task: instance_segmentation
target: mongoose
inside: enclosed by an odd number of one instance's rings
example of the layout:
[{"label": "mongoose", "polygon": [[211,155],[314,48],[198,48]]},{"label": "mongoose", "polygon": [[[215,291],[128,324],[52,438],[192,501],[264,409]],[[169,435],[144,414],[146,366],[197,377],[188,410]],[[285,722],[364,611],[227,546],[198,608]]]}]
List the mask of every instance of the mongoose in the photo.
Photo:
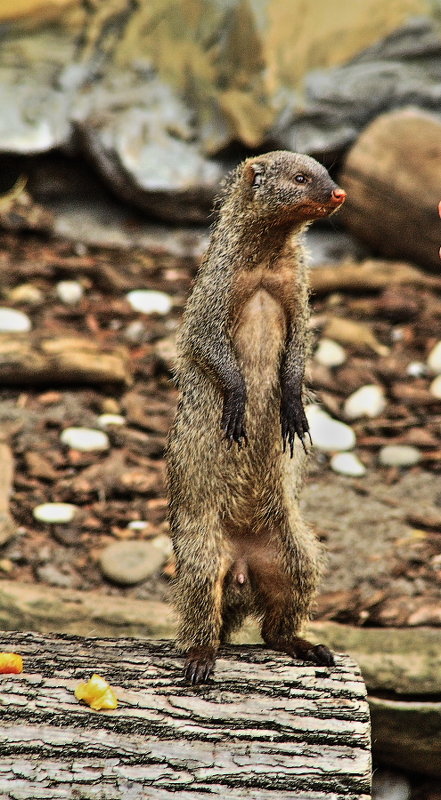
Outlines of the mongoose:
[{"label": "mongoose", "polygon": [[300,517],[298,503],[308,425],[302,402],[305,363],[308,353],[308,287],[301,234],[312,220],[330,215],[343,203],[346,193],[333,182],[325,168],[309,156],[279,150],[245,160],[227,177],[220,197],[218,218],[185,310],[179,338],[176,374],[180,398],[167,449],[171,530],[177,562],[175,601],[180,617],[178,643],[186,653],[185,678],[193,684],[205,682],[213,670],[217,649],[250,613],[260,618],[263,641],[272,648],[321,665],[333,665],[333,656],[326,646],[312,644],[299,636],[302,624],[308,619],[320,572],[321,548],[314,535]]}]

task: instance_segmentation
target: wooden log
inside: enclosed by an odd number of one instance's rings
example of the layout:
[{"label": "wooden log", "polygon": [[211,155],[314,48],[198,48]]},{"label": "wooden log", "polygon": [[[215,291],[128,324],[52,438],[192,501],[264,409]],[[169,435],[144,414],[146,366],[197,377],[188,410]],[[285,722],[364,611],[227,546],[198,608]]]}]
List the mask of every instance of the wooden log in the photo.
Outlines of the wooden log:
[{"label": "wooden log", "polygon": [[437,209],[441,194],[441,120],[417,109],[406,109],[381,115],[366,128],[347,155],[339,180],[348,196],[340,218],[357,236],[382,254],[394,258],[406,258],[439,273],[439,249],[441,238],[441,229]]},{"label": "wooden log", "polygon": [[325,294],[333,292],[346,291],[353,293],[364,293],[374,291],[380,291],[390,286],[403,285],[425,287],[441,292],[441,278],[434,276],[430,276],[409,264],[397,262],[393,264],[386,261],[368,260],[361,263],[343,263],[339,265],[316,267],[310,272],[310,284],[313,294]]},{"label": "wooden log", "polygon": [[[364,684],[357,666],[346,656],[338,656],[334,669],[307,665],[262,647],[240,646],[224,648],[212,683],[195,689],[183,683],[181,659],[172,644],[129,639],[105,640],[66,636],[45,636],[28,633],[0,634],[0,649],[17,651],[24,657],[25,673],[1,677],[0,796],[15,800],[65,800],[72,798],[113,800],[150,798],[190,800],[209,796],[244,800],[370,800],[370,757],[369,718]],[[120,705],[115,711],[95,712],[76,700],[73,693],[77,684],[96,671],[115,687]]]},{"label": "wooden log", "polygon": [[49,338],[36,336],[0,334],[0,386],[14,385],[63,384],[131,384],[131,377],[127,350],[122,347],[103,347],[86,338],[74,336],[64,336]]}]

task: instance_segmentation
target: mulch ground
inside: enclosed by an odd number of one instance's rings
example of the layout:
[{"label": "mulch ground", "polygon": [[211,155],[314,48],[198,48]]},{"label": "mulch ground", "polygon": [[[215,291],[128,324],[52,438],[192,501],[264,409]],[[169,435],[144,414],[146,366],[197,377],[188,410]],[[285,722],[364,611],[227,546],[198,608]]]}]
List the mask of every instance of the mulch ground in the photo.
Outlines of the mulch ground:
[{"label": "mulch ground", "polygon": [[[16,464],[11,509],[19,532],[0,552],[0,577],[138,597],[167,598],[173,567],[171,562],[157,576],[130,588],[116,587],[102,577],[97,558],[104,547],[118,539],[141,538],[167,531],[165,485],[164,446],[178,397],[169,373],[172,342],[196,264],[164,254],[154,257],[137,252],[91,250],[33,235],[5,233],[0,236],[0,273],[4,305],[12,305],[30,315],[35,336],[85,336],[101,348],[124,347],[133,378],[131,384],[78,385],[66,376],[38,385],[1,385],[0,420]],[[429,393],[430,376],[412,377],[405,370],[411,361],[423,361],[440,336],[441,285],[428,278],[427,283],[353,292],[335,290],[312,297],[314,332],[317,340],[331,317],[366,323],[382,351],[362,341],[345,343],[348,359],[343,366],[330,370],[312,361],[309,380],[317,398],[332,415],[343,419],[342,406],[347,395],[366,383],[381,383],[389,401],[380,417],[351,423],[357,435],[356,452],[367,468],[367,476],[357,479],[340,477],[330,470],[328,457],[315,452],[303,500],[304,512],[328,547],[329,564],[318,606],[318,616],[361,624],[441,624],[439,605],[441,574],[441,404]],[[96,426],[97,416],[104,412],[121,413],[127,422],[108,431],[112,446],[104,453],[81,453],[60,443],[60,433],[66,426]],[[166,316],[147,316],[133,312],[124,296],[127,290],[141,287],[165,291],[173,298],[173,310]],[[74,524],[53,526],[34,521],[32,511],[37,504],[56,501],[73,502],[82,509]],[[423,454],[420,464],[403,470],[378,466],[378,451],[385,444],[415,444]],[[81,280],[86,291],[78,306],[63,306],[55,293],[56,282],[65,278]],[[30,283],[41,291],[41,300],[32,305],[9,300],[15,287]],[[135,519],[149,522],[143,531],[127,527]]]}]

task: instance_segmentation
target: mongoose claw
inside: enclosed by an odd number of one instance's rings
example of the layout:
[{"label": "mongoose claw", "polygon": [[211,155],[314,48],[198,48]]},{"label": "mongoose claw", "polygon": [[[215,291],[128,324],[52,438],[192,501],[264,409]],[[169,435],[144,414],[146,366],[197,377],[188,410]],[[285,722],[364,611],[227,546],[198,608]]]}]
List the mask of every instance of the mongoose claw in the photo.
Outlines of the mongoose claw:
[{"label": "mongoose claw", "polygon": [[209,682],[208,681],[213,671],[215,662],[215,658],[211,648],[205,648],[199,647],[193,649],[188,652],[184,670],[184,674],[185,680],[193,685]]},{"label": "mongoose claw", "polygon": [[335,665],[334,657],[329,648],[322,644],[314,645],[307,640],[297,637],[296,637],[288,647],[277,648],[283,650],[293,657],[296,658],[311,662],[317,665],[330,667]]},{"label": "mongoose claw", "polygon": [[228,442],[229,449],[235,441],[240,449],[248,444],[248,440],[244,424],[246,397],[244,388],[239,388],[225,394],[221,423],[221,427]]},{"label": "mongoose claw", "polygon": [[290,453],[292,459],[294,452],[294,444],[295,434],[299,437],[305,452],[307,452],[306,441],[308,435],[310,444],[312,444],[308,422],[304,410],[301,398],[296,398],[282,399],[280,415],[281,419],[283,450],[285,453],[289,443]]},{"label": "mongoose claw", "polygon": [[324,645],[319,644],[312,647],[308,652],[306,656],[307,660],[311,660],[315,664],[323,666],[334,666],[335,664],[334,656],[333,655],[329,648]]}]

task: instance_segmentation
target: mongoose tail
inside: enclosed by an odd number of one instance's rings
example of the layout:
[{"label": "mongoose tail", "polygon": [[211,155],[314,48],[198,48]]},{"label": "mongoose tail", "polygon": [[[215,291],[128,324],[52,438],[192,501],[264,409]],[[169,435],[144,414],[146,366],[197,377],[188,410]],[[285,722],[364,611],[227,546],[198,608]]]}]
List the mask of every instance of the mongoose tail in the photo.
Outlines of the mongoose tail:
[{"label": "mongoose tail", "polygon": [[178,343],[177,378],[181,397],[167,447],[171,530],[177,563],[174,601],[180,617],[179,645],[186,653],[185,679],[195,684],[207,681],[213,669],[218,648],[250,613],[261,621],[262,638],[270,648],[329,667],[334,663],[332,653],[322,645],[314,645],[301,637],[302,627],[309,617],[321,571],[323,549],[313,533],[300,517],[298,501],[303,478],[308,425],[303,406],[305,364],[309,351],[309,320],[308,285],[301,234],[312,220],[332,215],[342,204],[346,194],[332,180],[324,167],[308,156],[278,150],[246,160],[226,179],[211,240],[186,307]]}]

